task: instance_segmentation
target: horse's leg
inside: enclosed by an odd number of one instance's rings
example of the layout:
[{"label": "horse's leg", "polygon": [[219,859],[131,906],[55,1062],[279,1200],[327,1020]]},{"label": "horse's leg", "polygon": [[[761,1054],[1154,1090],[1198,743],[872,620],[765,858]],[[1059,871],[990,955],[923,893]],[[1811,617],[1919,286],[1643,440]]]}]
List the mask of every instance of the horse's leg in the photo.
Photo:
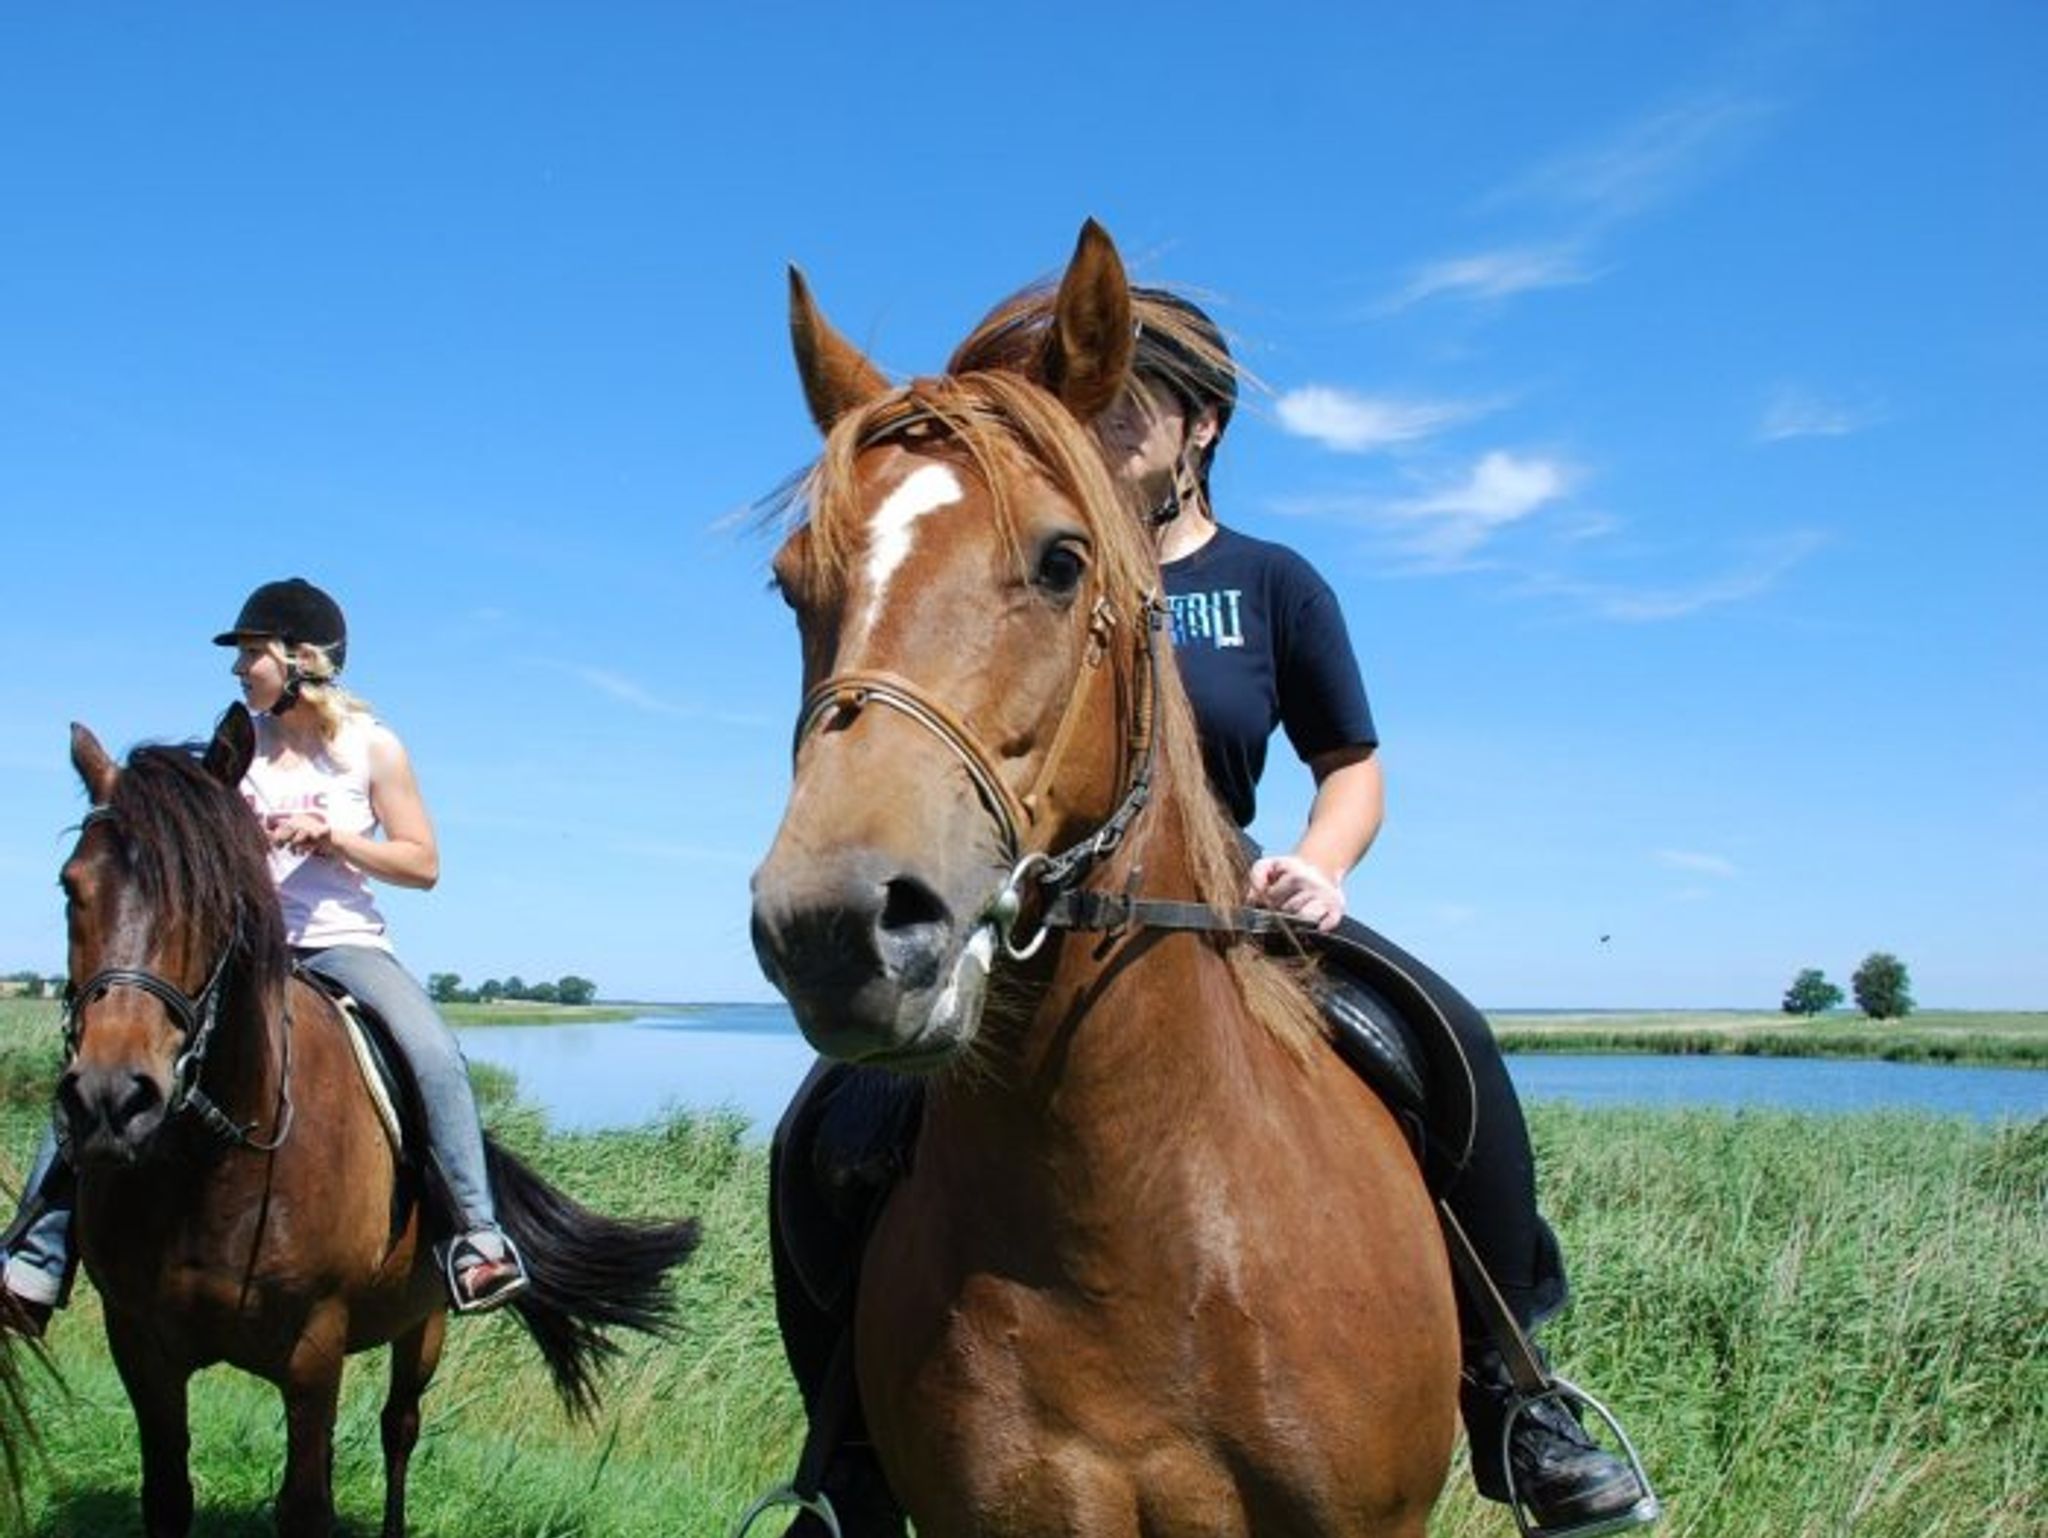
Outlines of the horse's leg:
[{"label": "horse's leg", "polygon": [[332,1436],[339,1395],[346,1334],[345,1313],[337,1306],[316,1310],[292,1352],[281,1388],[285,1402],[287,1430],[287,1462],[276,1511],[278,1538],[330,1538],[333,1522],[332,1487]]},{"label": "horse's leg", "polygon": [[126,1313],[109,1308],[104,1318],[112,1354],[136,1415],[142,1459],[142,1503],[145,1538],[186,1538],[193,1517],[193,1493],[189,1475],[188,1371],[170,1360],[150,1334]]},{"label": "horse's leg", "polygon": [[445,1336],[446,1315],[438,1309],[416,1328],[392,1342],[390,1391],[381,1418],[387,1496],[381,1538],[403,1538],[405,1527],[405,1486],[409,1461],[420,1431],[420,1401],[434,1374]]}]

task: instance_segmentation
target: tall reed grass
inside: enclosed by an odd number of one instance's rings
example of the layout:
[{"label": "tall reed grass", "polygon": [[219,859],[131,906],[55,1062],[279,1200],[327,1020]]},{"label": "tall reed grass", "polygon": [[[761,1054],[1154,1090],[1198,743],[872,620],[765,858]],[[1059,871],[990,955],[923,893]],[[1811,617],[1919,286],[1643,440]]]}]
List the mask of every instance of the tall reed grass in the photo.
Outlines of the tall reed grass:
[{"label": "tall reed grass", "polygon": [[[1994,1127],[1904,1113],[1817,1117],[1755,1112],[1583,1111],[1540,1105],[1532,1112],[1547,1211],[1564,1239],[1578,1298],[1545,1335],[1555,1363],[1621,1413],[1667,1500],[1670,1538],[2039,1538],[2048,1533],[2048,1121]],[[749,1497],[789,1471],[800,1436],[799,1412],[775,1339],[762,1208],[765,1157],[731,1118],[683,1119],[631,1133],[557,1137],[492,1081],[488,1110],[501,1135],[579,1199],[619,1212],[698,1215],[706,1244],[679,1279],[685,1325],[677,1341],[629,1345],[594,1423],[573,1425],[555,1409],[536,1355],[508,1317],[455,1322],[412,1476],[413,1531],[425,1538],[667,1538],[724,1534]],[[44,1538],[138,1533],[134,1424],[104,1347],[96,1300],[84,1285],[50,1337],[62,1384],[27,1367],[43,1448],[27,1477],[28,1530]],[[263,1535],[283,1452],[280,1406],[269,1386],[217,1369],[194,1383],[194,1456],[203,1538]],[[382,1489],[376,1413],[383,1392],[380,1358],[367,1356],[351,1372],[336,1449],[337,1491],[348,1534],[375,1533]],[[1505,1512],[1474,1497],[1457,1474],[1432,1530],[1438,1538],[1502,1538],[1514,1530]],[[40,1112],[19,1103],[0,1113],[0,1146],[24,1163]]]}]

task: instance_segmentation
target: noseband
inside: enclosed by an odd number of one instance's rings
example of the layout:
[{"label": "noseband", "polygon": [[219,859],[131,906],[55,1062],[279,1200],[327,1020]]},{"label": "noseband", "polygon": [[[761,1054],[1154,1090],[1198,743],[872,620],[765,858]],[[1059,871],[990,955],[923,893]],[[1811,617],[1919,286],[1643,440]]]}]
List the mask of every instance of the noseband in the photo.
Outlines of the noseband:
[{"label": "noseband", "polygon": [[[235,921],[201,990],[192,996],[157,974],[144,969],[120,967],[103,968],[69,990],[63,1017],[63,1035],[67,1059],[77,1055],[85,1030],[84,1009],[117,987],[145,992],[163,1004],[186,1043],[173,1065],[171,1090],[166,1103],[166,1118],[189,1108],[214,1135],[236,1145],[267,1153],[282,1146],[290,1131],[294,1113],[289,1091],[291,1034],[287,1020],[279,1129],[268,1143],[252,1138],[254,1123],[243,1126],[232,1121],[197,1083],[217,1024],[225,976],[240,933],[240,908],[238,899]],[[98,806],[85,816],[80,829],[113,819],[112,811]]]}]

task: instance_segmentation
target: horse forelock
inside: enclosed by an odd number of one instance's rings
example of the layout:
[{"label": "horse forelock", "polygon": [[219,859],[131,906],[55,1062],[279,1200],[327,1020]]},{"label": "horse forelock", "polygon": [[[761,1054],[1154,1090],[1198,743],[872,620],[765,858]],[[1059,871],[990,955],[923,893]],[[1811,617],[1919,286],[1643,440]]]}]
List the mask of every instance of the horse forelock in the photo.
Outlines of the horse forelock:
[{"label": "horse forelock", "polygon": [[[844,596],[867,547],[874,515],[856,467],[861,455],[886,443],[948,464],[981,487],[995,537],[1021,569],[1024,558],[1013,485],[1023,475],[1039,474],[1070,503],[1087,528],[1094,554],[1094,580],[1134,644],[1121,650],[1120,667],[1140,668],[1148,605],[1162,591],[1158,563],[1141,511],[1113,480],[1097,439],[1054,396],[1020,372],[1035,311],[998,347],[983,349],[988,367],[915,382],[857,408],[836,422],[818,461],[792,492],[806,535],[799,550],[807,586]],[[1165,637],[1159,638],[1159,806],[1138,824],[1139,849],[1177,829],[1193,899],[1223,911],[1242,905],[1247,866],[1237,831],[1209,786],[1191,710]],[[1291,970],[1272,963],[1254,943],[1227,945],[1225,952],[1245,1007],[1293,1051],[1304,1052],[1321,1031],[1320,1016]]]},{"label": "horse forelock", "polygon": [[264,996],[281,986],[289,968],[281,910],[270,874],[260,825],[236,789],[224,784],[202,765],[204,744],[144,746],[133,751],[116,781],[106,810],[114,825],[125,864],[159,925],[176,922],[191,927],[198,948],[210,953],[233,940],[250,983]]}]

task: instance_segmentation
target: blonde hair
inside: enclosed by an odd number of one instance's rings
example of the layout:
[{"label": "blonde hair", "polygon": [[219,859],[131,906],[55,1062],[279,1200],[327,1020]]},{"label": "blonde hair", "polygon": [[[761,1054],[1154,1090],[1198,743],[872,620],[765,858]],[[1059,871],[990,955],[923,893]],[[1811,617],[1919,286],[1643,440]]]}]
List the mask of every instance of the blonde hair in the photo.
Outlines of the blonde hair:
[{"label": "blonde hair", "polygon": [[289,649],[278,637],[264,637],[266,652],[289,671],[295,667],[300,677],[299,702],[312,713],[323,742],[332,746],[350,719],[374,717],[374,711],[368,702],[350,692],[338,680],[338,671],[328,648],[304,641]]}]

